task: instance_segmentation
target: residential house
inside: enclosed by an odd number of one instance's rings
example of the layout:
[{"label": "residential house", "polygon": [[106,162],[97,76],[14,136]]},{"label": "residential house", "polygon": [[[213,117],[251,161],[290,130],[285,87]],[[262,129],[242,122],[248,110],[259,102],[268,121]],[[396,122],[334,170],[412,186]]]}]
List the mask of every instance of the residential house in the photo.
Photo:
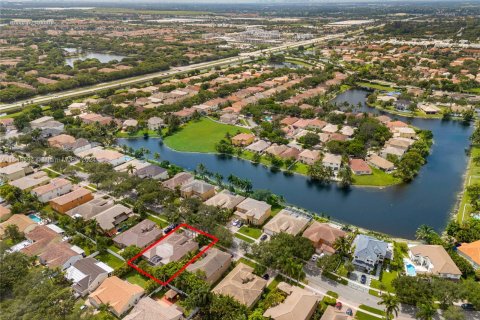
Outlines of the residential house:
[{"label": "residential house", "polygon": [[68,193],[58,197],[51,199],[49,202],[52,208],[58,212],[65,213],[70,210],[93,199],[92,193],[90,190],[80,187]]},{"label": "residential house", "polygon": [[320,151],[314,150],[304,149],[298,156],[298,160],[304,163],[309,165],[313,165],[315,162],[319,160],[321,155]]},{"label": "residential house", "polygon": [[133,227],[124,232],[121,233],[114,238],[113,237],[113,241],[118,247],[122,248],[134,245],[140,248],[144,248],[153,243],[157,240],[163,235],[163,231],[158,227],[156,223],[148,219],[145,219]]},{"label": "residential house", "polygon": [[180,188],[181,195],[185,198],[195,197],[199,198],[204,201],[210,198],[215,195],[215,187],[209,183],[196,179],[192,181],[182,185]]},{"label": "residential house", "polygon": [[0,224],[0,238],[3,238],[6,230],[7,226],[12,225],[16,225],[18,228],[19,232],[26,234],[27,233],[34,229],[37,225],[34,221],[27,216],[23,214],[13,214],[10,218]]},{"label": "residential house", "polygon": [[82,258],[84,254],[83,250],[79,248],[62,241],[63,237],[61,229],[53,225],[39,225],[24,235],[30,243],[30,244],[19,251],[29,256],[37,256],[40,263],[49,267],[54,268],[58,267],[62,270],[66,269]]},{"label": "residential house", "polygon": [[178,173],[173,177],[168,180],[165,181],[161,184],[165,187],[172,190],[175,190],[176,188],[188,183],[194,180],[194,178],[192,174],[185,172],[181,172],[179,173]]},{"label": "residential house", "polygon": [[302,215],[297,214],[287,209],[283,209],[279,212],[263,226],[263,232],[269,235],[277,234],[282,232],[287,233],[292,235],[296,235],[303,231],[307,225],[310,219],[309,219]]},{"label": "residential house", "polygon": [[109,305],[112,313],[118,317],[120,317],[137,303],[145,292],[141,287],[135,284],[132,284],[115,276],[113,276],[104,280],[102,284],[93,292],[89,296],[89,302],[94,306],[98,308],[101,305]]},{"label": "residential house", "polygon": [[338,130],[338,125],[331,124],[327,124],[323,129],[322,127],[322,132],[332,134],[332,133],[336,133]]},{"label": "residential house", "polygon": [[163,180],[168,179],[168,171],[165,169],[156,165],[150,164],[149,165],[136,170],[134,174],[143,179],[145,178],[149,178],[157,180]]},{"label": "residential house", "polygon": [[72,151],[75,155],[92,148],[92,144],[87,140],[83,138],[80,138],[75,141],[75,142],[68,146],[68,150]]},{"label": "residential house", "polygon": [[89,158],[93,158],[102,163],[108,163],[115,167],[126,162],[131,160],[131,158],[117,151],[113,150],[105,149],[99,146],[75,154],[82,159]]},{"label": "residential house", "polygon": [[33,172],[33,170],[28,162],[22,162],[24,161],[20,162],[17,162],[4,167],[0,167],[0,178],[4,181],[9,181],[16,180],[25,176]]},{"label": "residential house", "polygon": [[301,151],[298,149],[293,147],[289,147],[283,152],[279,155],[280,158],[285,159],[292,159],[296,160]]},{"label": "residential house", "polygon": [[191,264],[187,267],[187,271],[194,273],[200,270],[202,279],[211,284],[216,283],[229,268],[231,264],[232,255],[218,249],[214,247],[210,247],[202,256],[202,257]]},{"label": "residential house", "polygon": [[265,153],[275,156],[279,156],[282,153],[288,149],[288,147],[284,145],[282,145],[272,144],[271,146],[265,149]]},{"label": "residential house", "polygon": [[47,140],[50,147],[60,148],[65,150],[66,149],[77,140],[72,136],[65,134],[61,134],[53,137],[51,137]]},{"label": "residential house", "polygon": [[438,113],[441,112],[441,109],[430,103],[419,103],[417,107],[426,114],[429,115],[427,114],[433,115]]},{"label": "residential house", "polygon": [[280,282],[277,287],[280,291],[284,292],[287,296],[283,302],[266,310],[264,314],[264,317],[275,320],[309,320],[315,312],[320,297],[311,292],[297,286],[293,286],[284,282]]},{"label": "residential house", "polygon": [[40,202],[45,203],[56,197],[58,197],[72,191],[72,186],[71,182],[65,179],[61,178],[53,178],[48,184],[36,187],[31,192],[31,194],[37,197]]},{"label": "residential house", "polygon": [[440,245],[416,245],[418,246],[411,247],[409,251],[409,256],[415,267],[416,274],[426,274],[448,279],[459,280],[463,272],[461,272],[445,249]]},{"label": "residential house", "polygon": [[480,269],[480,240],[470,243],[463,243],[457,248],[457,252],[468,261],[471,263],[475,270],[476,270]]},{"label": "residential house", "polygon": [[76,207],[66,212],[66,214],[73,218],[81,218],[85,220],[88,220],[93,218],[97,215],[106,210],[114,206],[114,202],[111,200],[104,199],[101,197],[95,197],[94,199]]},{"label": "residential house", "polygon": [[0,168],[2,168],[10,165],[17,162],[18,160],[18,159],[11,155],[7,154],[0,154]]},{"label": "residential house", "polygon": [[115,171],[120,172],[134,173],[138,170],[142,168],[146,167],[150,165],[148,162],[136,159],[133,159],[129,161],[121,164],[115,167],[114,168]]},{"label": "residential house", "polygon": [[352,172],[356,175],[368,175],[372,174],[372,169],[368,166],[367,162],[362,159],[350,159],[349,162],[349,166]]},{"label": "residential house", "polygon": [[60,133],[64,130],[64,124],[58,121],[54,120],[54,118],[50,116],[46,116],[30,121],[30,125],[31,129],[39,129],[43,131],[46,130],[52,130],[50,131],[54,134],[51,135],[56,135]]},{"label": "residential house", "polygon": [[90,257],[86,257],[77,261],[65,271],[65,275],[68,280],[72,281],[72,288],[77,295],[82,297],[94,291],[106,279],[113,273],[114,269],[102,262]]},{"label": "residential house", "polygon": [[247,146],[254,142],[255,136],[255,135],[250,133],[241,133],[231,138],[232,144],[236,146]]},{"label": "residential house", "polygon": [[394,164],[391,162],[375,154],[372,154],[367,160],[368,163],[374,167],[382,170],[386,172],[390,172],[394,170],[395,168]]},{"label": "residential house", "polygon": [[151,264],[155,266],[160,264],[164,265],[170,262],[174,261],[178,261],[185,257],[189,253],[198,250],[198,243],[194,241],[183,233],[172,233],[165,238],[159,243],[143,253],[142,256],[145,259]]},{"label": "residential house", "polygon": [[245,148],[245,150],[257,153],[261,153],[262,152],[269,147],[270,147],[270,143],[266,141],[262,140],[257,140],[259,141],[254,142]]},{"label": "residential house", "polygon": [[317,253],[321,254],[322,253],[330,255],[335,253],[334,244],[338,238],[344,237],[348,234],[340,229],[332,226],[327,223],[321,223],[315,220],[304,232],[302,236],[310,240],[315,248]]},{"label": "residential house", "polygon": [[20,189],[24,191],[38,186],[43,185],[49,182],[50,180],[47,173],[43,171],[38,171],[34,173],[15,180],[10,182],[9,184]]},{"label": "residential house", "polygon": [[319,320],[352,320],[356,319],[355,317],[347,315],[344,310],[339,310],[333,306],[329,305],[326,309],[322,316]]},{"label": "residential house", "polygon": [[98,214],[94,218],[97,222],[100,228],[108,234],[113,234],[116,232],[116,228],[123,222],[129,218],[132,213],[132,209],[121,204],[115,204],[115,205]]},{"label": "residential house", "polygon": [[245,197],[235,194],[233,194],[227,190],[223,190],[210,198],[206,201],[205,202],[206,205],[232,210],[240,203],[244,200],[245,200]]},{"label": "residential house", "polygon": [[395,157],[399,159],[403,156],[406,151],[406,150],[403,149],[390,146],[387,146],[380,150],[380,156],[383,158],[388,159],[389,156],[391,156]]},{"label": "residential house", "polygon": [[405,138],[414,139],[416,138],[416,134],[415,130],[409,127],[397,127],[399,128],[395,128],[393,132],[394,132],[394,137],[398,137]]},{"label": "residential house", "polygon": [[136,129],[138,126],[138,121],[134,119],[128,119],[123,122],[122,127],[123,130],[127,130],[131,128]]},{"label": "residential house", "polygon": [[10,217],[11,211],[10,209],[2,205],[0,205],[0,222],[5,220]]},{"label": "residential house", "polygon": [[322,163],[324,167],[330,168],[334,171],[338,171],[340,169],[342,162],[342,156],[340,155],[336,155],[329,153],[325,153],[323,158],[322,159]]},{"label": "residential house", "polygon": [[271,205],[263,201],[256,200],[251,198],[247,198],[243,201],[237,205],[234,215],[245,222],[256,225],[262,225],[271,214]]},{"label": "residential house", "polygon": [[219,119],[220,122],[228,124],[232,124],[233,125],[237,123],[239,118],[238,114],[232,113],[225,113],[221,115]]},{"label": "residential house", "polygon": [[400,111],[408,111],[410,106],[412,103],[411,101],[403,99],[399,99],[393,103],[395,108]]},{"label": "residential house", "polygon": [[363,234],[357,235],[352,244],[355,249],[353,255],[353,259],[352,263],[358,268],[365,269],[368,273],[375,269],[378,264],[384,261],[384,259],[391,259],[392,255],[392,251],[391,244]]},{"label": "residential house", "polygon": [[385,144],[385,147],[393,147],[407,151],[411,145],[415,142],[415,140],[407,138],[403,138],[399,137],[397,138],[392,138],[388,140]]},{"label": "residential house", "polygon": [[149,297],[141,298],[128,315],[123,318],[123,320],[178,320],[183,319],[183,313],[180,308],[178,308],[176,304],[165,303],[163,300],[158,301],[153,299]]},{"label": "residential house", "polygon": [[163,128],[165,125],[165,123],[163,119],[158,117],[152,117],[148,119],[147,124],[149,130],[154,131],[158,130],[159,128]]},{"label": "residential house", "polygon": [[225,295],[229,296],[249,308],[253,306],[260,298],[267,283],[267,281],[253,274],[253,268],[242,263],[239,263],[212,291],[213,293]]}]

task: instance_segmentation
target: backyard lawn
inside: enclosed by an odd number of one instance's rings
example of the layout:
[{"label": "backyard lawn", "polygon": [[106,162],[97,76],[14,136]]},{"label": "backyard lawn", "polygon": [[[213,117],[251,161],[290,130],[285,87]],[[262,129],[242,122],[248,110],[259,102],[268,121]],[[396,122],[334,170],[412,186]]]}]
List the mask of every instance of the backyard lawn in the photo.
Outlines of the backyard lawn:
[{"label": "backyard lawn", "polygon": [[146,284],[147,284],[148,278],[145,277],[138,273],[137,271],[133,270],[127,274],[124,278],[129,282],[133,284],[136,284],[142,287],[143,288],[145,288]]},{"label": "backyard lawn", "polygon": [[156,223],[160,228],[164,228],[168,226],[169,225],[168,222],[165,221],[161,219],[150,215],[146,218]]},{"label": "backyard lawn", "polygon": [[165,144],[176,151],[213,153],[216,152],[215,148],[215,144],[225,137],[226,133],[229,132],[233,137],[238,131],[243,132],[250,132],[249,130],[236,126],[218,123],[208,118],[203,118],[198,121],[193,121],[180,128],[179,131],[172,135],[164,138]]},{"label": "backyard lawn", "polygon": [[96,259],[101,261],[105,263],[114,269],[118,269],[120,267],[125,263],[120,259],[107,252],[106,253],[100,254],[95,257]]},{"label": "backyard lawn", "polygon": [[353,175],[354,185],[373,186],[388,186],[400,183],[401,179],[393,176],[393,174],[388,174],[381,170],[376,168],[372,168],[372,175]]},{"label": "backyard lawn", "polygon": [[[373,279],[372,279],[371,283],[371,287],[376,289],[385,290],[390,292],[394,292],[394,289],[392,285],[392,281],[399,276],[397,271],[393,271],[389,272],[384,271],[382,274],[382,278],[381,281]],[[383,288],[381,288],[381,284],[383,284]]]},{"label": "backyard lawn", "polygon": [[244,235],[257,239],[261,236],[262,232],[262,230],[257,228],[246,226],[242,226],[239,230],[238,232]]}]

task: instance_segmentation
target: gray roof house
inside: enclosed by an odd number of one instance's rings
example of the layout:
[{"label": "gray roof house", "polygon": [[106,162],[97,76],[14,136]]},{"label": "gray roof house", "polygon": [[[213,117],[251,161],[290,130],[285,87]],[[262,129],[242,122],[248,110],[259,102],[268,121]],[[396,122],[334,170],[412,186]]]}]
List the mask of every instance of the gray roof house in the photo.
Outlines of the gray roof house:
[{"label": "gray roof house", "polygon": [[88,220],[93,218],[102,212],[114,206],[113,200],[108,200],[98,197],[88,202],[74,208],[66,212],[67,215],[74,218],[82,218]]},{"label": "gray roof house", "polygon": [[140,168],[134,172],[139,177],[143,179],[144,178],[160,179],[163,180],[168,179],[168,174],[167,170],[156,165],[151,164],[147,166]]},{"label": "gray roof house", "polygon": [[76,294],[83,296],[94,291],[107,277],[113,273],[114,269],[113,269],[104,263],[90,257],[89,257],[77,261],[66,270],[65,277],[73,282],[72,287]]},{"label": "gray roof house", "polygon": [[372,237],[361,234],[357,235],[352,244],[355,248],[353,256],[353,264],[358,267],[365,269],[369,272],[373,270],[379,262],[383,262],[384,259],[392,259],[392,248],[390,244]]},{"label": "gray roof house", "polygon": [[133,227],[113,238],[114,243],[121,247],[126,247],[132,245],[134,245],[140,248],[143,248],[149,245],[158,239],[163,235],[163,231],[151,220],[145,219]]}]

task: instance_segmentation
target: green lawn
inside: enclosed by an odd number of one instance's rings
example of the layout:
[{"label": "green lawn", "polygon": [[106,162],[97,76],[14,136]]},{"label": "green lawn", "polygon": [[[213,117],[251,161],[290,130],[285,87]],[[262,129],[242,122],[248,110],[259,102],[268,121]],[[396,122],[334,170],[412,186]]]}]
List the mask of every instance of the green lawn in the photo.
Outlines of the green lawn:
[{"label": "green lawn", "polygon": [[382,310],[365,305],[364,306],[363,304],[359,306],[359,310],[360,309],[373,313],[377,314],[381,316],[385,315],[385,312]]},{"label": "green lawn", "polygon": [[156,217],[150,215],[146,218],[156,223],[159,227],[163,229],[169,225],[168,222],[165,221]]},{"label": "green lawn", "polygon": [[246,226],[245,225],[241,227],[238,232],[244,235],[249,236],[253,238],[257,239],[261,236],[262,232],[262,229]]},{"label": "green lawn", "polygon": [[468,92],[480,94],[480,87],[476,87],[478,88],[474,88],[467,90]]},{"label": "green lawn", "polygon": [[255,243],[253,242],[255,241],[250,238],[246,237],[243,235],[239,233],[235,233],[234,235],[235,237],[244,241],[248,243]]},{"label": "green lawn", "polygon": [[107,248],[113,251],[113,252],[117,253],[122,249],[120,249],[114,245],[113,244]]},{"label": "green lawn", "polygon": [[215,144],[225,137],[225,136],[228,131],[231,135],[235,135],[238,131],[243,132],[251,132],[244,128],[234,126],[215,122],[213,120],[206,118],[202,118],[201,120],[190,122],[182,127],[179,131],[172,135],[165,138],[164,139],[165,144],[171,148],[179,151],[212,153],[216,152],[215,148]]},{"label": "green lawn", "polygon": [[120,259],[107,252],[107,253],[100,254],[95,257],[96,259],[101,261],[105,263],[111,267],[115,269],[121,267],[124,263],[125,262]]},{"label": "green lawn", "polygon": [[249,266],[253,268],[257,267],[256,266],[255,262],[252,261],[242,257],[237,261],[240,263],[242,263]]},{"label": "green lawn", "polygon": [[401,179],[393,176],[393,174],[388,174],[381,170],[376,168],[372,168],[372,175],[353,175],[354,185],[375,186],[388,186],[397,184],[401,183]]},{"label": "green lawn", "polygon": [[355,318],[359,320],[377,320],[381,318],[383,319],[383,317],[376,317],[369,314],[365,313],[361,311],[357,311],[355,315]]},{"label": "green lawn", "polygon": [[143,288],[145,288],[148,280],[149,279],[140,274],[135,270],[133,270],[127,274],[124,278],[129,282],[133,284],[136,284],[142,287]]},{"label": "green lawn", "polygon": [[370,88],[378,90],[387,91],[391,92],[396,91],[396,89],[389,86],[365,82],[357,82],[358,85],[361,86]]},{"label": "green lawn", "polygon": [[[472,160],[474,158],[480,155],[480,147],[472,147],[471,151],[470,158],[466,174],[464,188],[476,183],[480,183],[480,166],[476,165]],[[457,214],[457,219],[460,223],[466,220],[474,210],[470,204],[470,199],[465,189],[464,190]]]},{"label": "green lawn", "polygon": [[42,171],[46,172],[49,178],[55,178],[60,176],[60,174],[56,173],[51,170],[47,168],[43,169]]},{"label": "green lawn", "polygon": [[151,130],[145,130],[141,129],[143,130],[139,130],[133,133],[126,132],[124,131],[118,131],[115,135],[119,138],[135,138],[144,137],[144,134],[147,133],[149,137],[159,137],[157,131]]},{"label": "green lawn", "polygon": [[386,290],[390,292],[394,292],[394,289],[392,285],[392,281],[399,276],[397,271],[393,271],[389,272],[384,271],[382,274],[382,278],[381,281],[376,280],[372,279],[371,283],[371,287],[377,289],[381,289],[381,285],[382,283],[385,289],[383,290]]},{"label": "green lawn", "polygon": [[333,291],[327,291],[326,295],[327,294],[329,296],[333,297],[337,299],[339,297],[338,293],[337,293]]}]

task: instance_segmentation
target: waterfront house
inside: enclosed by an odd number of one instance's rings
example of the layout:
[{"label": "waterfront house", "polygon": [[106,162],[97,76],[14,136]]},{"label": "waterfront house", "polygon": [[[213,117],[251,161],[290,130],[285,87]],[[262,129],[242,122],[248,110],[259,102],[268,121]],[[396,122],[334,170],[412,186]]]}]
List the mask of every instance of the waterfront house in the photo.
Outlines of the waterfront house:
[{"label": "waterfront house", "polygon": [[244,200],[245,200],[245,197],[235,194],[232,193],[227,190],[223,190],[204,202],[206,203],[204,204],[211,206],[232,210],[240,203]]},{"label": "waterfront house", "polygon": [[335,253],[334,244],[337,239],[343,237],[347,235],[344,231],[338,228],[332,226],[327,223],[321,223],[315,220],[304,232],[302,236],[310,240],[315,248],[317,253],[321,254],[322,253],[330,255]]},{"label": "waterfront house", "polygon": [[240,303],[250,308],[259,300],[267,283],[267,280],[253,274],[253,268],[242,263],[239,263],[212,291],[213,293],[226,295],[231,297]]},{"label": "waterfront house", "polygon": [[77,261],[65,271],[65,277],[72,282],[72,288],[77,295],[82,297],[94,291],[106,279],[113,273],[114,269],[102,262],[90,257],[85,258]]},{"label": "waterfront house", "polygon": [[122,248],[127,247],[132,245],[136,246],[140,248],[144,248],[153,243],[157,240],[163,235],[163,231],[158,227],[156,223],[148,219],[145,219],[136,225],[126,231],[121,233],[114,238],[113,237],[113,241],[118,247]]},{"label": "waterfront house", "polygon": [[104,149],[103,147],[98,146],[78,153],[77,152],[77,156],[83,159],[88,158],[93,158],[102,163],[108,163],[115,167],[124,163],[132,159],[131,158],[117,151],[108,149]]},{"label": "waterfront house", "polygon": [[208,183],[201,180],[196,180],[196,179],[192,181],[184,184],[180,188],[181,195],[185,198],[189,198],[194,197],[199,198],[204,201],[210,198],[215,195],[215,187]]},{"label": "waterfront house", "polygon": [[259,141],[254,142],[245,148],[245,150],[257,153],[261,153],[262,152],[269,147],[270,147],[270,143],[266,141],[262,140],[257,140]]},{"label": "waterfront house", "polygon": [[309,165],[313,165],[315,162],[319,160],[321,155],[320,151],[314,150],[304,149],[298,156],[298,160],[304,163]]},{"label": "waterfront house", "polygon": [[256,200],[251,198],[247,198],[239,204],[238,204],[234,213],[235,216],[240,219],[246,223],[256,225],[262,225],[271,214],[271,205],[263,201]]},{"label": "waterfront house", "polygon": [[368,163],[374,167],[382,170],[386,172],[390,172],[394,170],[395,167],[393,163],[375,154],[372,154],[367,160]]},{"label": "waterfront house", "polygon": [[156,180],[163,180],[168,179],[168,171],[165,169],[156,165],[150,164],[148,164],[148,165],[138,169],[133,173],[136,175],[140,178],[150,178]]},{"label": "waterfront house", "polygon": [[179,173],[178,173],[173,177],[167,180],[162,183],[163,186],[169,189],[174,190],[178,187],[180,187],[185,184],[191,182],[194,178],[192,174],[185,172],[181,172]]},{"label": "waterfront house", "polygon": [[200,277],[204,280],[210,284],[216,283],[221,277],[229,268],[231,264],[232,259],[232,255],[218,249],[214,247],[210,247],[198,260],[191,264],[187,267],[187,271],[194,273],[200,270]]},{"label": "waterfront house", "polygon": [[155,266],[160,265],[164,265],[170,262],[174,261],[178,261],[184,258],[188,253],[193,252],[198,250],[198,243],[194,241],[183,233],[172,233],[165,238],[160,242],[154,246],[143,253],[142,257],[147,260],[150,264]]},{"label": "waterfront house", "polygon": [[149,130],[154,131],[158,130],[159,128],[163,128],[165,125],[165,123],[163,119],[158,117],[152,117],[148,119],[147,124]]},{"label": "waterfront house", "polygon": [[460,255],[470,262],[474,268],[475,270],[480,269],[480,240],[470,243],[463,243],[457,248],[459,255]]},{"label": "waterfront house", "polygon": [[268,154],[275,156],[279,156],[282,153],[288,149],[288,147],[284,145],[282,145],[272,144],[272,145],[265,149],[265,153]]},{"label": "waterfront house", "polygon": [[163,299],[159,301],[153,299],[149,297],[143,297],[123,319],[124,320],[179,320],[183,319],[183,313],[179,307],[175,304],[167,303]]},{"label": "waterfront house", "polygon": [[417,274],[425,274],[437,276],[443,278],[456,280],[460,279],[462,273],[446,251],[441,245],[420,245],[411,247],[408,254],[410,259],[413,263]]},{"label": "waterfront house", "polygon": [[380,156],[383,158],[388,159],[388,157],[389,155],[395,157],[399,159],[403,156],[406,151],[406,150],[399,148],[391,146],[387,146],[380,150]]},{"label": "waterfront house", "polygon": [[131,128],[136,129],[138,126],[138,121],[134,119],[128,119],[123,122],[122,127],[123,130],[127,130]]},{"label": "waterfront house", "polygon": [[263,315],[268,319],[281,320],[293,319],[296,320],[309,320],[315,312],[320,297],[311,292],[299,287],[288,284],[284,282],[280,282],[276,288],[285,294],[287,294],[285,300],[278,305],[268,308]]},{"label": "waterfront house", "polygon": [[9,184],[20,189],[24,191],[32,188],[46,184],[50,181],[50,178],[49,178],[47,173],[43,171],[38,171],[34,173],[15,180],[10,182]]},{"label": "waterfront house", "polygon": [[378,264],[384,261],[384,259],[391,259],[392,255],[392,248],[391,244],[363,234],[358,234],[355,238],[351,246],[354,247],[353,260],[352,262],[355,266],[368,272],[370,272],[375,269]]},{"label": "waterfront house", "polygon": [[356,175],[368,175],[372,174],[372,169],[368,166],[367,162],[362,159],[350,159],[349,162],[349,166],[352,172]]},{"label": "waterfront house", "polygon": [[342,156],[340,155],[336,155],[329,153],[325,153],[324,157],[322,158],[322,162],[323,166],[327,168],[331,168],[333,171],[337,171],[340,169],[342,162]]},{"label": "waterfront house", "polygon": [[296,235],[303,231],[307,225],[309,221],[307,217],[295,213],[287,209],[283,209],[279,212],[263,226],[263,232],[269,235],[277,234],[282,232],[287,233],[292,235]]},{"label": "waterfront house", "polygon": [[91,191],[87,189],[80,187],[68,193],[58,197],[51,199],[49,202],[52,208],[58,212],[65,213],[70,210],[93,199],[93,196]]},{"label": "waterfront house", "polygon": [[231,138],[231,141],[233,145],[238,146],[247,146],[254,142],[255,136],[255,135],[250,133],[240,133]]},{"label": "waterfront house", "polygon": [[398,137],[405,138],[414,139],[416,138],[416,134],[415,130],[409,127],[398,127],[398,128],[393,129],[394,137]]},{"label": "waterfront house", "polygon": [[72,186],[71,182],[65,179],[61,178],[53,178],[48,184],[36,187],[31,192],[31,194],[37,197],[40,202],[45,203],[56,197],[60,196],[72,191]]},{"label": "waterfront house", "polygon": [[111,312],[119,318],[137,303],[145,292],[141,287],[135,284],[132,284],[115,276],[113,276],[104,280],[102,284],[93,292],[89,296],[89,301],[93,306],[98,308],[102,305],[109,305]]}]

